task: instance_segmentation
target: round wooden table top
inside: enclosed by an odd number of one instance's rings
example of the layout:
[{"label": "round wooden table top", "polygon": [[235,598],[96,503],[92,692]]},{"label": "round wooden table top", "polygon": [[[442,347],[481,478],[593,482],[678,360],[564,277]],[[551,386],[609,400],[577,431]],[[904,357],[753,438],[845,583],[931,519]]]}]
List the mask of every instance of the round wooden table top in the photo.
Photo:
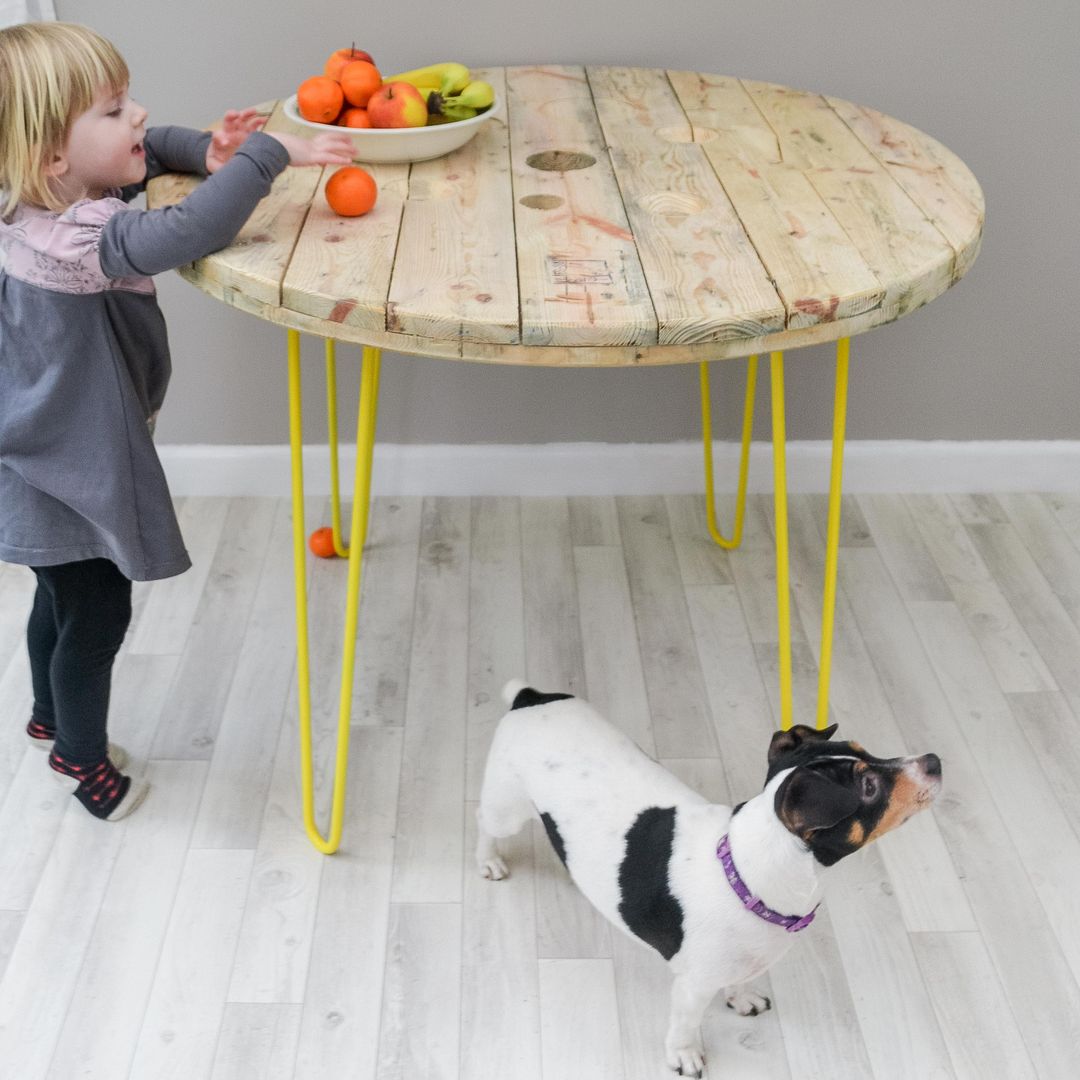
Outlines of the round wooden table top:
[{"label": "round wooden table top", "polygon": [[[287,168],[231,246],[180,270],[185,279],[232,306],[300,331],[407,353],[490,362],[564,366],[646,365],[716,359],[835,340],[887,323],[936,298],[964,275],[978,253],[985,205],[978,182],[959,158],[932,137],[874,110],[821,94],[713,74],[638,68],[548,66],[489,69],[475,74],[493,84],[504,106],[464,148],[423,163],[367,166],[379,184],[379,203],[363,218],[341,219],[327,207],[322,189],[333,169]],[[180,200],[200,179],[171,175],[147,186],[151,208]],[[278,102],[267,106],[267,130],[294,130]]]}]

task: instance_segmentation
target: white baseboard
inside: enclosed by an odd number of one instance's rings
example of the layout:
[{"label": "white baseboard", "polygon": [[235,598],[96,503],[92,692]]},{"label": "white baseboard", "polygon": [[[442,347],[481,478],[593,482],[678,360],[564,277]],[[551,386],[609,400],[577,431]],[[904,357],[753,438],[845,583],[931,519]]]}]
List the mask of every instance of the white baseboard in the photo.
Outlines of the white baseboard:
[{"label": "white baseboard", "polygon": [[[566,443],[541,445],[377,445],[373,469],[374,495],[585,495],[694,493],[703,490],[702,449],[698,441],[661,444]],[[844,492],[937,492],[1080,491],[1080,441],[953,442],[943,441],[852,441],[846,446],[843,481]],[[162,445],[158,449],[174,495],[236,495],[287,496],[292,489],[288,446]],[[830,446],[826,441],[789,442],[787,456],[788,488],[793,493],[817,493],[828,489]],[[329,494],[329,447],[317,444],[305,448],[305,493],[315,496]],[[718,443],[714,451],[717,493],[734,492],[737,477],[739,446],[734,443]],[[754,443],[751,450],[750,491],[771,493],[774,481],[771,444]],[[351,495],[355,450],[342,447],[340,464],[343,499]]]}]

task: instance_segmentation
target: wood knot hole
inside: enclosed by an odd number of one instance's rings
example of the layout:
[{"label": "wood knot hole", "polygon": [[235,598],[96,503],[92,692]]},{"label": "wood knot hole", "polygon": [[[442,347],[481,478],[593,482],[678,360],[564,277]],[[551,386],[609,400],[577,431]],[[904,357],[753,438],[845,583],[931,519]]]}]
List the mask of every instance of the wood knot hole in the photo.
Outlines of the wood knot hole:
[{"label": "wood knot hole", "polygon": [[525,161],[529,166],[539,170],[564,172],[588,168],[597,163],[596,159],[587,153],[553,150],[530,155]]},{"label": "wood knot hole", "polygon": [[547,210],[556,208],[564,203],[564,199],[558,196],[541,194],[536,194],[523,197],[519,200],[520,204],[528,208],[543,210]]}]

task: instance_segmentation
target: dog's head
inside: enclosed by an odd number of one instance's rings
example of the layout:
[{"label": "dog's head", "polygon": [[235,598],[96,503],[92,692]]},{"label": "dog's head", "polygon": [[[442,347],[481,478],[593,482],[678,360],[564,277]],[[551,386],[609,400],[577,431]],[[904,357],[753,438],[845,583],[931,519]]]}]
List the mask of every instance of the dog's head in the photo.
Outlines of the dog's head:
[{"label": "dog's head", "polygon": [[821,864],[829,866],[893,829],[933,802],[941,787],[941,760],[934,754],[880,760],[854,742],[829,742],[838,725],[820,731],[799,724],[786,731],[775,732],[768,751],[769,779],[786,770],[790,770],[775,792],[775,814],[790,832],[804,840]]}]

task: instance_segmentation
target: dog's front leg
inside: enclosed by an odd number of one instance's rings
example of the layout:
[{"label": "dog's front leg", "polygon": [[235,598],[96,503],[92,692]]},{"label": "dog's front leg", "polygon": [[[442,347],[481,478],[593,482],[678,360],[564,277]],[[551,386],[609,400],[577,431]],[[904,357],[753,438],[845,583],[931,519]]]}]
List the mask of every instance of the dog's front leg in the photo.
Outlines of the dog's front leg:
[{"label": "dog's front leg", "polygon": [[481,824],[478,830],[476,859],[481,875],[489,880],[498,881],[506,878],[509,874],[509,870],[505,861],[498,850],[495,838],[486,832]]},{"label": "dog's front leg", "polygon": [[665,1042],[666,1059],[669,1067],[683,1077],[700,1077],[704,1068],[704,1052],[700,1034],[700,1025],[705,1012],[719,988],[714,981],[704,981],[692,974],[682,974],[675,977],[672,987],[670,1024]]}]

